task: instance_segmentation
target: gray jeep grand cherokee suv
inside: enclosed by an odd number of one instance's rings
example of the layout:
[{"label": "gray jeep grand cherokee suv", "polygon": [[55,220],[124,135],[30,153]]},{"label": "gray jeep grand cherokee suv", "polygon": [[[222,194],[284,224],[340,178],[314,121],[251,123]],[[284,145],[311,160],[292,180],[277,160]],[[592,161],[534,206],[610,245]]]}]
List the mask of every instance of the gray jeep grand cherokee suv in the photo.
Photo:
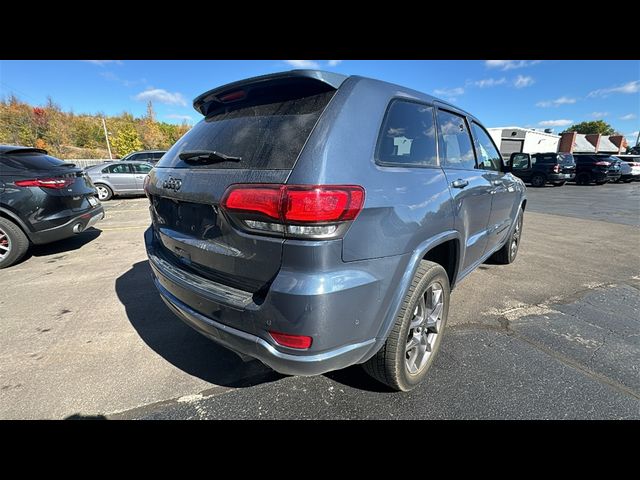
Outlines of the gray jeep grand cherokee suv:
[{"label": "gray jeep grand cherokee suv", "polygon": [[205,117],[169,150],[149,175],[145,188],[151,205],[152,225],[144,235],[156,286],[167,305],[190,326],[245,358],[254,357],[283,374],[314,375],[360,363],[375,378],[397,390],[410,390],[422,381],[438,350],[447,320],[451,289],[491,255],[497,263],[512,263],[519,249],[526,198],[524,183],[510,174],[489,134],[475,117],[447,103],[411,89],[363,77],[308,70],[299,70],[246,79],[211,90],[194,99],[194,108]]}]

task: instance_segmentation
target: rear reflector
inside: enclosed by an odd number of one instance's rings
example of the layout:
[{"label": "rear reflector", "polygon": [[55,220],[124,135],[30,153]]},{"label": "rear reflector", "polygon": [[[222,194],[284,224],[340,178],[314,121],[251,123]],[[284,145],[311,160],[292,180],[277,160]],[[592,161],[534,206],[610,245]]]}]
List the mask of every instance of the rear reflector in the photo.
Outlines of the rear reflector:
[{"label": "rear reflector", "polygon": [[298,335],[294,335],[270,331],[269,333],[276,342],[280,345],[292,348],[299,349],[307,349],[311,346],[312,342],[312,337],[308,336]]},{"label": "rear reflector", "polygon": [[42,178],[40,179],[33,179],[16,181],[14,185],[21,187],[37,187],[57,189],[62,189],[67,187],[73,184],[76,178]]}]

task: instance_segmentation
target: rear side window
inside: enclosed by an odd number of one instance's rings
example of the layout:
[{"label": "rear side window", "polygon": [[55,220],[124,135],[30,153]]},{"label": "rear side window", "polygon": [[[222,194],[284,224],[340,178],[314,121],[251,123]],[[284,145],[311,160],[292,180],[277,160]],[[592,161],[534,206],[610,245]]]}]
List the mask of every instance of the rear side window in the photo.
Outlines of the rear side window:
[{"label": "rear side window", "polygon": [[468,128],[466,121],[462,116],[442,110],[438,110],[437,114],[439,135],[438,139],[440,147],[440,155],[442,166],[446,168],[473,169],[476,167],[475,157]]},{"label": "rear side window", "polygon": [[378,163],[385,165],[400,166],[437,166],[437,155],[435,129],[433,113],[433,107],[411,102],[396,100],[391,103],[384,120],[378,143],[376,156]]},{"label": "rear side window", "polygon": [[52,156],[41,154],[26,154],[14,153],[16,154],[5,155],[1,155],[2,163],[19,170],[45,170],[65,164],[65,162]]},{"label": "rear side window", "polygon": [[[315,90],[311,95],[288,99],[286,91],[274,97],[273,92],[265,92],[264,100],[253,98],[248,104],[215,112],[198,123],[173,146],[158,163],[157,167],[225,169],[291,169],[318,119],[335,92],[332,90],[319,93]],[[179,158],[180,152],[195,150],[214,151],[225,155],[242,158],[239,162],[225,162],[198,164],[185,162]]]},{"label": "rear side window", "polygon": [[132,167],[134,172],[137,173],[148,173],[151,171],[152,167],[151,165],[143,164],[132,164],[131,167]]},{"label": "rear side window", "polygon": [[472,121],[472,127],[478,158],[478,168],[486,170],[501,171],[501,155],[493,143],[490,136],[484,129],[484,128]]},{"label": "rear side window", "polygon": [[102,173],[123,174],[126,173],[131,173],[129,166],[129,164],[124,163],[122,164],[114,164],[107,167],[102,170]]}]

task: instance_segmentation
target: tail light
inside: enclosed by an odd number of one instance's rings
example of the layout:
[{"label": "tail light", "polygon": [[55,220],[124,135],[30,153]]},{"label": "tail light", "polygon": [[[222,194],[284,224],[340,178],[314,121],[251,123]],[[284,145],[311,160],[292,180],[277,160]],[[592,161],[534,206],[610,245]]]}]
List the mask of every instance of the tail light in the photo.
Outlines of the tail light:
[{"label": "tail light", "polygon": [[74,183],[75,178],[41,178],[39,179],[33,179],[16,181],[14,185],[21,187],[38,187],[56,189],[63,189],[68,187]]},{"label": "tail light", "polygon": [[344,231],[346,226],[357,217],[364,204],[365,192],[361,186],[349,185],[313,185],[237,184],[229,187],[223,197],[221,204],[222,208],[250,230],[273,234],[302,238],[324,238],[337,236]]},{"label": "tail light", "polygon": [[312,337],[301,335],[295,335],[276,332],[270,331],[269,333],[276,342],[280,345],[292,348],[299,349],[307,349],[311,346],[312,342]]},{"label": "tail light", "polygon": [[596,164],[594,165],[599,166],[607,166],[607,167],[611,165],[610,162],[604,161],[598,161],[594,163]]},{"label": "tail light", "polygon": [[555,164],[553,167],[553,172],[556,173],[560,173],[560,166],[559,164]]}]

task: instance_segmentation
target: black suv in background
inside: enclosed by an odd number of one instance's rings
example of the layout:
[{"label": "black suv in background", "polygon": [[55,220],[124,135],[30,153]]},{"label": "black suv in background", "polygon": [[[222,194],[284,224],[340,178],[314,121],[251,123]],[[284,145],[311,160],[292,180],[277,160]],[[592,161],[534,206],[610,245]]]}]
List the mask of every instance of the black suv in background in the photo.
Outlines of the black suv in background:
[{"label": "black suv in background", "polygon": [[30,243],[43,244],[63,239],[83,231],[92,226],[105,216],[103,208],[96,197],[96,191],[91,181],[79,167],[48,155],[45,150],[25,147],[0,145],[0,269],[11,266],[22,258],[27,251]]},{"label": "black suv in background", "polygon": [[601,185],[610,182],[616,182],[621,176],[619,160],[609,155],[587,154],[573,154],[576,164],[576,171],[575,182],[580,185],[581,184],[587,185],[593,182],[597,185]]},{"label": "black suv in background", "polygon": [[133,152],[127,155],[119,160],[126,161],[137,161],[148,162],[154,164],[158,162],[167,151],[161,150],[148,150],[146,151],[139,151]]},{"label": "black suv in background", "polygon": [[524,182],[528,182],[534,187],[542,187],[547,183],[551,183],[555,186],[561,186],[574,178],[576,166],[572,154],[568,153],[538,153],[532,154],[515,152],[511,156],[510,161],[513,175],[521,178]]}]

